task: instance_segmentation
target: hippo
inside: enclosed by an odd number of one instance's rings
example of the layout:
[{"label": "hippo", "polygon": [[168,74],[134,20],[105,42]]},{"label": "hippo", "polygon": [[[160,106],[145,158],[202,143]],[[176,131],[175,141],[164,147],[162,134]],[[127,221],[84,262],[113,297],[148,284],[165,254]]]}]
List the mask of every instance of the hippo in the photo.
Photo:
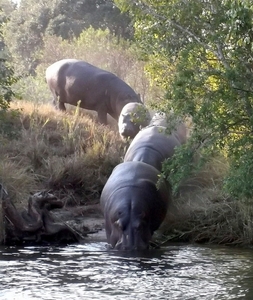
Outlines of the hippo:
[{"label": "hippo", "polygon": [[103,188],[100,200],[101,207],[104,214],[106,235],[108,244],[112,249],[125,250],[143,250],[149,248],[149,243],[153,234],[160,226],[165,218],[171,199],[171,187],[168,183],[159,178],[160,172],[153,167],[145,163],[136,161],[130,161],[121,163],[115,167],[111,175]]},{"label": "hippo", "polygon": [[125,105],[122,110],[120,114],[118,122],[118,126],[119,132],[123,140],[128,139],[133,139],[140,130],[141,128],[145,127],[149,124],[151,120],[151,116],[149,111],[147,107],[143,104],[141,103],[133,102]]},{"label": "hippo", "polygon": [[171,129],[173,133],[177,138],[180,142],[182,144],[186,143],[188,136],[187,128],[184,122],[178,118],[173,115],[172,113],[166,114],[163,112],[155,112],[150,122],[151,127],[152,126],[163,126],[167,128],[167,127]]},{"label": "hippo", "polygon": [[136,94],[134,90],[129,85],[112,73],[101,69],[84,61],[73,59],[64,59],[51,64],[46,70],[46,81],[53,95],[53,104],[64,112],[66,109],[64,102],[75,106],[80,105],[80,107],[89,110],[93,110],[97,112],[98,116],[98,121],[103,124],[107,124],[107,113],[113,117],[117,121],[123,107],[128,103],[134,102],[141,103],[140,96]]},{"label": "hippo", "polygon": [[176,134],[173,133],[169,135],[166,132],[166,127],[162,126],[148,126],[140,131],[135,137],[131,143],[124,157],[124,162],[131,161],[141,161],[146,163],[154,167],[159,171],[163,170],[162,169],[162,164],[164,160],[173,156],[176,147],[180,147],[181,143]]}]

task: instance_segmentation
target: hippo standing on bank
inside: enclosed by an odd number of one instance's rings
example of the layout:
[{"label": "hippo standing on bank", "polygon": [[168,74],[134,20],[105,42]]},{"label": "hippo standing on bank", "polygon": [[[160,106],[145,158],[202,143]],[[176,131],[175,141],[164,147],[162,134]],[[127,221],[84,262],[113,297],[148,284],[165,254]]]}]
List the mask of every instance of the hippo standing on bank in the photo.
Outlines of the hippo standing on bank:
[{"label": "hippo standing on bank", "polygon": [[165,159],[172,157],[175,151],[175,148],[180,146],[181,144],[179,140],[175,134],[168,135],[166,132],[166,127],[160,126],[150,126],[141,130],[135,137],[131,143],[126,153],[124,158],[124,162],[131,161],[141,161],[146,163],[154,167],[161,172],[162,168],[162,164]]},{"label": "hippo standing on bank", "polygon": [[143,162],[132,161],[123,163],[115,167],[102,192],[100,201],[105,219],[105,225],[107,241],[111,248],[126,250],[140,250],[147,249],[152,236],[155,230],[159,228],[165,217],[167,212],[168,206],[171,200],[171,190],[170,185],[161,179],[157,187],[158,177],[160,173],[153,167]]},{"label": "hippo standing on bank", "polygon": [[80,99],[80,107],[85,109],[97,111],[98,115],[98,121],[103,124],[107,124],[107,113],[111,115],[117,121],[122,109],[127,103],[134,102],[142,103],[141,102],[140,98],[129,85],[112,73],[101,69],[81,60],[71,59],[64,59],[56,62],[47,68],[46,73],[46,80],[54,98],[54,105],[59,107],[59,109],[65,111],[66,109],[64,103],[65,103],[77,106]]},{"label": "hippo standing on bank", "polygon": [[133,139],[140,130],[141,129],[145,127],[149,124],[151,120],[151,116],[149,111],[147,107],[143,104],[141,103],[133,102],[125,105],[122,110],[120,114],[118,122],[118,126],[119,132],[123,140],[128,138]]}]

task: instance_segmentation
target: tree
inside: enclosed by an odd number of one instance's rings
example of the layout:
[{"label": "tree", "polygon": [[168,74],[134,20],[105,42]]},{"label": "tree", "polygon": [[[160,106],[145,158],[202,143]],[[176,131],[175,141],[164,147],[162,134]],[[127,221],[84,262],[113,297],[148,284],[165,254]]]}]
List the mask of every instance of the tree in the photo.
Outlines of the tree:
[{"label": "tree", "polygon": [[17,79],[14,75],[14,73],[13,68],[10,67],[5,59],[0,59],[0,109],[4,110],[8,108],[11,100],[14,95],[15,95],[12,89],[12,85],[17,81]]},{"label": "tree", "polygon": [[57,0],[52,8],[52,15],[47,30],[50,34],[54,34],[63,38],[66,39],[73,37],[78,37],[83,30],[87,29],[91,26],[95,29],[104,29],[108,28],[112,34],[114,34],[119,37],[131,38],[132,30],[130,19],[128,14],[121,13],[112,0],[88,0],[82,1],[64,0]]},{"label": "tree", "polygon": [[37,52],[43,45],[43,34],[47,27],[51,15],[49,6],[45,5],[46,1],[41,0],[37,1],[27,0],[23,0],[17,8],[13,12],[9,20],[4,28],[4,39],[14,63],[15,69],[18,75],[33,74],[38,63]]},{"label": "tree", "polygon": [[[15,4],[8,0],[0,0],[0,22],[1,26],[5,23],[6,23],[12,13],[15,9]],[[0,46],[1,54],[4,54],[5,50],[5,46],[6,46],[2,37],[1,38]],[[3,58],[3,55],[2,56]]]},{"label": "tree", "polygon": [[130,20],[127,14],[121,14],[119,9],[115,6],[112,0],[84,0],[80,1],[66,0],[21,0],[20,5],[14,10],[9,19],[9,22],[5,25],[4,37],[12,57],[15,64],[15,70],[20,74],[35,74],[35,69],[39,62],[38,52],[43,46],[43,38],[45,34],[56,35],[68,40],[79,36],[81,32],[91,26],[96,29],[101,28],[103,29],[108,28],[113,34],[130,38],[131,36],[131,27]]},{"label": "tree", "polygon": [[[252,54],[253,36],[253,6],[251,0],[204,0],[189,1],[179,0],[165,0],[161,1],[149,0],[144,1],[120,0],[114,0],[121,9],[128,10],[135,19],[136,36],[145,56],[150,59],[149,71],[154,75],[154,79],[167,90],[163,107],[168,110],[172,107],[176,113],[183,115],[191,115],[194,125],[192,137],[185,150],[180,156],[189,159],[197,150],[204,159],[216,151],[222,152],[230,162],[230,172],[225,181],[225,186],[234,196],[252,198],[253,194],[253,182],[249,179],[253,169],[253,58]],[[175,171],[175,167],[183,164],[175,160],[169,167],[169,171]],[[184,162],[184,165],[190,170],[193,166]]]},{"label": "tree", "polygon": [[17,79],[14,75],[14,73],[13,69],[8,63],[8,59],[5,42],[4,41],[2,33],[2,27],[3,25],[7,20],[9,16],[14,9],[14,5],[9,1],[2,1],[4,0],[0,1],[0,112],[6,110],[9,106],[11,100],[14,95],[14,93],[12,89],[12,85],[17,81]]}]

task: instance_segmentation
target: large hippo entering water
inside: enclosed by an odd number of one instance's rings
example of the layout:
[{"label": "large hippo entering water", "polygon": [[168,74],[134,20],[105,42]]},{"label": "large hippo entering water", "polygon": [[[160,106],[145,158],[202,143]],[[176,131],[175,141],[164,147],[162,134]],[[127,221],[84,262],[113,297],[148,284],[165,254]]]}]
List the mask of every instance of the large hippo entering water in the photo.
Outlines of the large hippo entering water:
[{"label": "large hippo entering water", "polygon": [[80,99],[80,107],[85,109],[98,111],[98,121],[103,124],[107,124],[107,113],[111,115],[117,121],[122,109],[127,103],[136,102],[141,103],[140,98],[129,85],[112,73],[101,69],[86,62],[74,59],[64,59],[56,62],[47,68],[46,73],[46,80],[54,98],[54,104],[58,106],[60,110],[66,110],[64,103],[66,103],[77,106]]},{"label": "large hippo entering water", "polygon": [[130,161],[118,165],[113,171],[103,189],[100,201],[105,219],[105,226],[108,244],[113,248],[127,250],[140,250],[147,249],[151,238],[155,230],[157,230],[163,221],[166,215],[169,203],[171,200],[170,185],[161,179],[158,185],[159,171],[146,163],[134,161]]}]

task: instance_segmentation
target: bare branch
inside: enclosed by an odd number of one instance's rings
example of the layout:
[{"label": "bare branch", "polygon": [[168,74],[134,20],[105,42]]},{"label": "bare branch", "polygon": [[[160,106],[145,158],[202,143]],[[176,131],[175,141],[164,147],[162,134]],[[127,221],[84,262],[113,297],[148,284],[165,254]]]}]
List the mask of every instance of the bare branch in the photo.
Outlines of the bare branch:
[{"label": "bare branch", "polygon": [[187,34],[187,35],[191,37],[204,47],[206,49],[212,51],[211,47],[207,44],[201,41],[201,39],[194,34],[194,33],[187,29],[183,27],[174,21],[172,20],[167,20],[167,22],[173,25],[179,29],[183,32]]},{"label": "bare branch", "polygon": [[225,58],[222,48],[220,43],[218,43],[216,44],[217,50],[216,55],[218,58],[223,64],[226,69],[231,69],[231,68],[226,59]]},{"label": "bare branch", "polygon": [[237,90],[248,93],[253,93],[253,90],[247,90],[236,87],[232,87],[236,90]]}]

